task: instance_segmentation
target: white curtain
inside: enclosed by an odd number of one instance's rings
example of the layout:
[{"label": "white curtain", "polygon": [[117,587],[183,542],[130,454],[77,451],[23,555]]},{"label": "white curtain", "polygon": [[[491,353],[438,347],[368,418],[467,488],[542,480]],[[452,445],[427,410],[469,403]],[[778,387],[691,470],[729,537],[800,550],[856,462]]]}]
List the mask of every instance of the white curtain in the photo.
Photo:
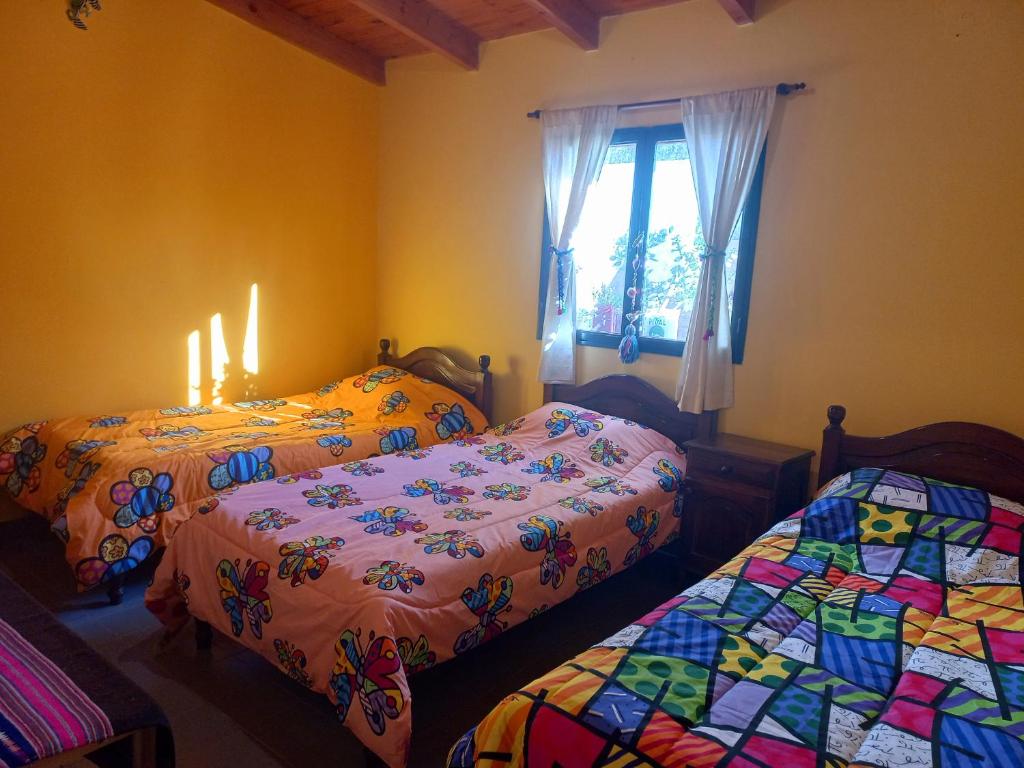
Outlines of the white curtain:
[{"label": "white curtain", "polygon": [[723,276],[725,251],[748,194],[768,129],[776,97],[775,86],[682,98],[682,118],[690,159],[705,249],[695,304],[690,320],[677,391],[679,410],[693,413],[733,406],[733,381],[730,316]]},{"label": "white curtain", "polygon": [[[543,168],[547,215],[554,252],[546,255],[541,269],[548,269],[548,276],[539,378],[544,383],[575,383],[575,344],[576,326],[575,268],[571,248],[572,238],[580,219],[588,189],[599,177],[616,124],[617,108],[612,106],[542,111]],[[559,271],[562,277],[560,290]]]}]

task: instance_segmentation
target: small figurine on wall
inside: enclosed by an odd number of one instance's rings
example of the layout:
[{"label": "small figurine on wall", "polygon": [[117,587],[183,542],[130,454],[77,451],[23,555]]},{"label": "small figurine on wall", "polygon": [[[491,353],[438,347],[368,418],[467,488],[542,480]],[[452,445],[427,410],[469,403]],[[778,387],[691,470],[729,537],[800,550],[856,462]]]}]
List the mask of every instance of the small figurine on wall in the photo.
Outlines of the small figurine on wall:
[{"label": "small figurine on wall", "polygon": [[102,9],[100,0],[68,0],[69,6],[67,10],[67,14],[68,18],[75,27],[84,31],[88,29],[83,19],[89,17],[93,11],[98,11]]}]

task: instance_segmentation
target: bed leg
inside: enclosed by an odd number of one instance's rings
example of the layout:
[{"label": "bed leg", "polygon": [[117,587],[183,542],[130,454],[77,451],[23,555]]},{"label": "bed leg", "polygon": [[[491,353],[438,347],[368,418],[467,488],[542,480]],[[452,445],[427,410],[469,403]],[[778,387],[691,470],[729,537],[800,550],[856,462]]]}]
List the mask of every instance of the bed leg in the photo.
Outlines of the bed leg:
[{"label": "bed leg", "polygon": [[108,584],[107,593],[110,605],[118,605],[122,603],[124,596],[124,585],[125,579],[124,574],[118,574],[111,579]]},{"label": "bed leg", "polygon": [[386,763],[370,749],[364,746],[363,750],[364,756],[364,762],[365,768],[387,768],[387,763]]},{"label": "bed leg", "polygon": [[212,646],[213,632],[210,624],[197,618],[195,621],[195,638],[197,651],[205,652],[210,650]]}]

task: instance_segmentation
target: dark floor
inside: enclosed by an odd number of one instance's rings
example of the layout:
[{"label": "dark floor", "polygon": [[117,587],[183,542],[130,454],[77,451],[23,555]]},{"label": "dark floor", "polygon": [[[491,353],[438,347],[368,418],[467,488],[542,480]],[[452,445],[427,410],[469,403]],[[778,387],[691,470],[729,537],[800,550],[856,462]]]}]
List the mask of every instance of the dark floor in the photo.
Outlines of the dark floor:
[{"label": "dark floor", "polygon": [[[50,534],[42,520],[34,517],[0,524],[0,567],[159,702],[172,722],[180,768],[203,768],[216,765],[305,768],[312,764],[335,767],[363,766],[362,746],[337,721],[327,699],[298,686],[262,658],[218,635],[211,654],[196,654],[190,631],[182,633],[166,647],[161,647],[161,626],[142,606],[146,575],[130,579],[123,605],[110,607],[101,593],[77,594],[59,542]],[[450,745],[505,695],[610,634],[680,591],[675,558],[658,552],[630,570],[509,631],[490,644],[411,679],[414,715],[413,768],[441,766]]]}]

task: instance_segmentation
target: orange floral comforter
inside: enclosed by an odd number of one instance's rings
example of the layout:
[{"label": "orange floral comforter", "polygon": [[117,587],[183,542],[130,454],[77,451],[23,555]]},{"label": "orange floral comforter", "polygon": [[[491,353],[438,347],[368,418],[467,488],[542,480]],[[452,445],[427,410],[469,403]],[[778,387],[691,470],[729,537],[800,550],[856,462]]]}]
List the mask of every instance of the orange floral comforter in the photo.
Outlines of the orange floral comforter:
[{"label": "orange floral comforter", "polygon": [[178,525],[196,513],[207,513],[219,495],[239,486],[333,464],[343,464],[379,454],[412,453],[442,441],[457,441],[481,431],[487,419],[469,401],[450,389],[395,368],[378,366],[363,374],[328,384],[317,391],[283,398],[234,403],[226,406],[191,406],[27,424],[0,440],[0,483],[18,504],[49,519],[54,531],[67,543],[66,556],[84,590],[132,569],[167,542]]}]

